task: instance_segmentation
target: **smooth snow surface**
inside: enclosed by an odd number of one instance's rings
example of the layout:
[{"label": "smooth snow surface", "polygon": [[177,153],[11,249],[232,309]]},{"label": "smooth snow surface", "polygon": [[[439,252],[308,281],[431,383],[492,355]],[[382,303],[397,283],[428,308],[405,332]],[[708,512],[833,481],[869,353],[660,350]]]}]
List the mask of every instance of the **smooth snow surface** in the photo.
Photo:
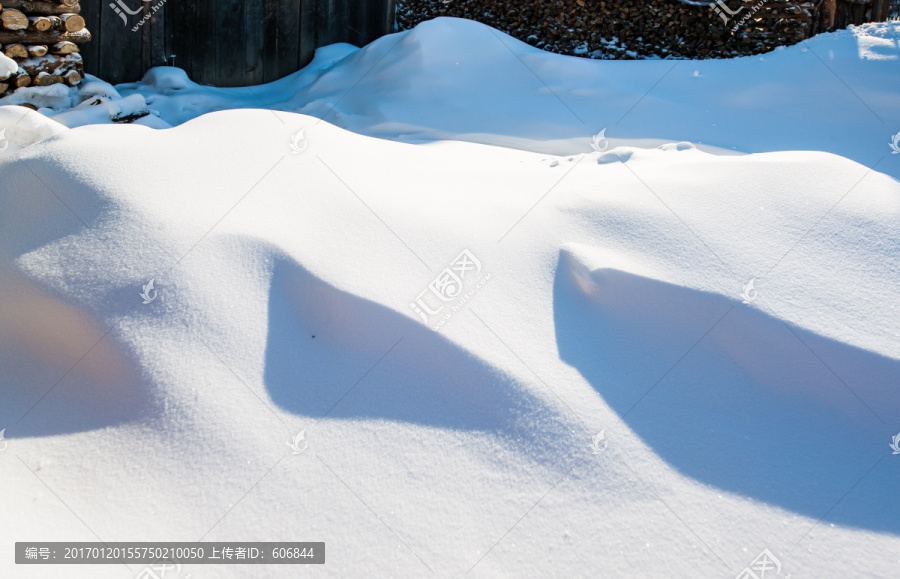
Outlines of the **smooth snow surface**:
[{"label": "smooth snow surface", "polygon": [[[780,577],[896,577],[900,562],[900,458],[888,447],[900,426],[900,161],[888,144],[900,128],[900,24],[871,25],[820,37],[762,57],[722,61],[591,61],[542,53],[480,24],[443,18],[357,49],[342,44],[322,49],[310,67],[270,85],[237,90],[197,86],[176,68],[155,69],[139,84],[113,87],[94,79],[44,115],[19,107],[0,108],[6,147],[0,158],[0,441],[0,577],[135,577],[141,569],[122,566],[13,566],[14,541],[326,541],[327,564],[319,567],[186,566],[181,577],[294,577],[304,573],[341,577],[735,577],[766,548],[781,562]],[[459,297],[444,304],[427,288],[461,260],[468,264]],[[152,111],[132,126],[110,123],[144,109]],[[422,321],[420,304],[442,311]],[[287,444],[302,431],[302,453]]]}]

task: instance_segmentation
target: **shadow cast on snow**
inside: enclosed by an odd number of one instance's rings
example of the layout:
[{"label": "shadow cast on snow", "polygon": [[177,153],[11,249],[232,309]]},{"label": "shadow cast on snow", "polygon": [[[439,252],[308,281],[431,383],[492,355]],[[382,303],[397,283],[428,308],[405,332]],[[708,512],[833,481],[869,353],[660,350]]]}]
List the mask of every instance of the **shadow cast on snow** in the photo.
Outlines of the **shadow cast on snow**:
[{"label": "shadow cast on snow", "polygon": [[[751,305],[719,295],[678,286],[615,269],[589,269],[567,250],[562,251],[554,283],[554,321],[560,359],[576,368],[624,421],[656,454],[686,476],[736,494],[796,512],[816,520],[828,514],[826,522],[900,534],[900,506],[892,499],[900,469],[890,458],[890,430],[900,427],[900,362],[790,326]],[[854,487],[879,459],[884,460]]]},{"label": "shadow cast on snow", "polygon": [[271,282],[264,380],[269,395],[277,405],[293,413],[314,418],[379,419],[419,424],[433,427],[510,433],[519,429],[521,415],[541,406],[518,383],[416,320],[376,303],[340,290],[314,275],[295,261],[282,256],[276,258]]}]

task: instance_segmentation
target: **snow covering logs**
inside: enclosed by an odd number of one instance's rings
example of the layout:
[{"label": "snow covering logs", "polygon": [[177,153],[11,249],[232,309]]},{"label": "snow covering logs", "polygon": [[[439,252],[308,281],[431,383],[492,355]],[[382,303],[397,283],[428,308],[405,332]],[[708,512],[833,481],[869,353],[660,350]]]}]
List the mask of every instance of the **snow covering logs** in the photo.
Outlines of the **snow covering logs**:
[{"label": "snow covering logs", "polygon": [[451,0],[445,2],[431,0],[397,0],[397,21],[401,30],[412,28],[419,22],[440,16],[462,17],[488,24],[534,46],[552,52],[604,59],[625,59],[655,56],[670,56],[692,58],[715,58],[754,54],[769,51],[777,46],[794,44],[819,31],[817,8],[820,0],[726,0],[731,13],[721,17],[710,6],[710,0]]},{"label": "snow covering logs", "polygon": [[16,89],[27,86],[46,86],[62,83],[72,86],[79,84],[83,77],[83,65],[78,45],[92,39],[83,19],[79,14],[81,8],[77,0],[0,0],[0,43],[4,55],[14,60],[18,66],[18,71],[0,78],[0,98]]}]

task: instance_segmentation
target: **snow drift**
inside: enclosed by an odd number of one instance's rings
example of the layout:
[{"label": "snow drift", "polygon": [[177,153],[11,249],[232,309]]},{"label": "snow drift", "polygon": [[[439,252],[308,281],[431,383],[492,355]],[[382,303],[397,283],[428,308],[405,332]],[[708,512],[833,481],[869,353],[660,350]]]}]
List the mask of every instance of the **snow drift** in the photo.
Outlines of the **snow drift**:
[{"label": "snow drift", "polygon": [[[892,498],[900,467],[887,445],[900,426],[900,338],[895,305],[900,301],[900,185],[881,119],[898,119],[897,25],[863,27],[755,59],[701,63],[584,61],[535,52],[481,25],[442,19],[360,49],[329,47],[310,68],[263,88],[214,90],[159,68],[143,84],[115,87],[116,94],[146,103],[170,129],[108,124],[130,106],[98,84],[95,104],[46,118],[18,106],[0,110],[11,146],[0,161],[0,417],[8,446],[0,454],[4,518],[0,546],[5,576],[53,577],[55,568],[10,565],[16,540],[325,540],[328,563],[314,572],[343,576],[734,576],[766,548],[779,556],[785,575],[890,577],[896,568],[900,509]],[[489,278],[437,332],[410,307],[465,249]],[[222,566],[216,577],[293,576],[296,568]],[[123,566],[65,568],[69,576],[124,576]],[[609,125],[607,150],[590,153],[591,135]],[[301,431],[310,446],[297,455],[286,444]],[[854,91],[837,92],[834,72],[854,80]],[[815,49],[834,59],[813,71]],[[756,154],[722,155],[731,145]],[[705,152],[685,140],[715,145]],[[198,578],[211,568],[184,569]],[[728,129],[711,127],[728,114]]]}]

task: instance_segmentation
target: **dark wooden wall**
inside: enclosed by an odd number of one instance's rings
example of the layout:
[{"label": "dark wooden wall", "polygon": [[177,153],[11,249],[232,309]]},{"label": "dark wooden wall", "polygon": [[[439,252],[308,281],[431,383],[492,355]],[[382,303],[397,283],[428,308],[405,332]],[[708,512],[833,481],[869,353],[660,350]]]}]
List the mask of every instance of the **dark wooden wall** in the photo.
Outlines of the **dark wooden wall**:
[{"label": "dark wooden wall", "polygon": [[[827,30],[846,28],[850,25],[859,25],[869,22],[884,22],[892,17],[896,19],[900,5],[900,0],[870,0],[863,2],[856,0],[836,0],[834,25]],[[818,29],[814,32],[822,31]]]},{"label": "dark wooden wall", "polygon": [[[82,14],[94,40],[82,46],[85,71],[114,84],[139,80],[149,68],[169,64],[183,68],[194,82],[219,86],[243,86],[270,82],[300,69],[310,61],[316,47],[341,42],[362,46],[393,30],[395,0],[154,0],[146,4],[138,0],[122,0],[133,11],[143,6],[144,13],[153,15],[136,31],[132,30],[143,15],[129,16],[126,26],[110,5],[114,0],[81,0]],[[150,7],[162,3],[161,7],[153,14]]]}]

